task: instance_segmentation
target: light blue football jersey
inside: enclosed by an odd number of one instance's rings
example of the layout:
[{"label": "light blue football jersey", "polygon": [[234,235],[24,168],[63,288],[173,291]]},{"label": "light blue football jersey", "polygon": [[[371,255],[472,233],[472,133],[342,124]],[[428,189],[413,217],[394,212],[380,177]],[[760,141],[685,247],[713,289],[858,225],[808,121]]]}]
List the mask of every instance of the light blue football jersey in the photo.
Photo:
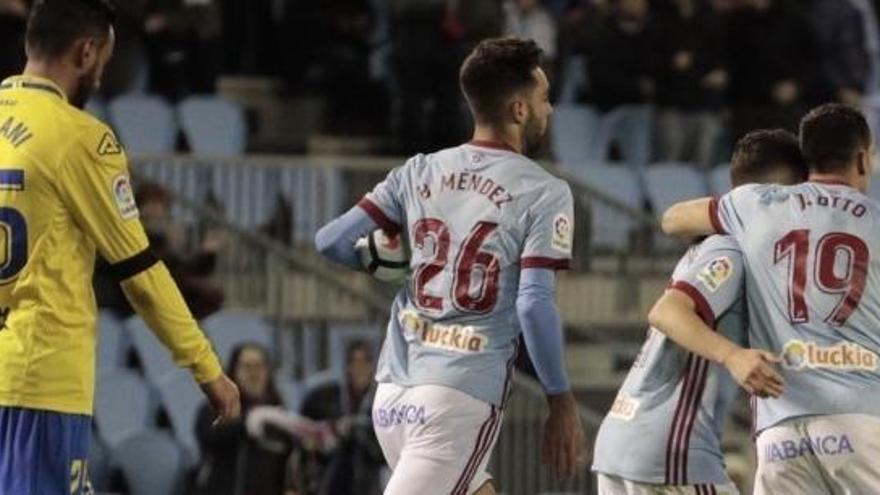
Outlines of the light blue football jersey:
[{"label": "light blue football jersey", "polygon": [[520,154],[484,143],[471,143],[430,154],[415,156],[393,171],[359,205],[384,229],[403,231],[411,253],[410,274],[406,285],[395,298],[377,369],[377,380],[405,386],[432,384],[449,386],[484,401],[502,407],[509,386],[520,328],[516,308],[520,269],[528,267],[567,268],[571,257],[574,221],[572,196],[568,185]]},{"label": "light blue football jersey", "polygon": [[[737,385],[727,370],[685,350],[656,329],[650,328],[645,342],[620,390],[611,410],[602,423],[596,439],[593,470],[637,482],[666,485],[729,484],[721,449],[723,422],[730,405],[738,392]],[[671,286],[692,297],[702,319],[732,340],[745,346],[747,340],[743,296],[744,265],[741,252],[733,239],[727,236],[712,236],[689,250],[674,269]]]},{"label": "light blue football jersey", "polygon": [[877,364],[880,351],[880,209],[875,201],[843,183],[808,182],[794,186],[760,185],[743,186],[722,197],[711,209],[716,230],[727,232],[737,240],[742,249],[746,265],[746,287],[752,347],[769,350],[783,359],[781,370],[787,385],[784,394],[778,399],[757,400],[756,428],[760,431],[787,419],[801,416],[858,413],[880,416],[880,371]]}]

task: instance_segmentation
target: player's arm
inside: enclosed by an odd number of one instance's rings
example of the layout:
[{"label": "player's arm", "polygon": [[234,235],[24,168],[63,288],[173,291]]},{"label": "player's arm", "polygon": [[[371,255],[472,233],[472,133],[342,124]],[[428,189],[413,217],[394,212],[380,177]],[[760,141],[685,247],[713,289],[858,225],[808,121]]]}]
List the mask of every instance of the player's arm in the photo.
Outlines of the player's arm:
[{"label": "player's arm", "polygon": [[675,204],[665,211],[662,218],[661,225],[663,232],[674,237],[690,238],[719,233],[712,221],[711,207],[716,201],[712,198],[702,198]]},{"label": "player's arm", "polygon": [[190,312],[165,265],[151,252],[146,234],[141,224],[130,183],[125,156],[118,147],[110,149],[115,153],[107,154],[107,147],[100,144],[106,139],[115,139],[107,131],[94,129],[72,142],[60,166],[56,184],[61,197],[76,224],[95,244],[101,255],[110,263],[112,271],[135,310],[141,315],[158,338],[171,352],[173,359],[178,365],[189,369],[210,398],[221,421],[239,416],[240,406],[237,388],[223,373],[217,357]]},{"label": "player's arm", "polygon": [[320,229],[316,235],[315,244],[318,252],[335,262],[356,270],[362,269],[354,246],[358,239],[380,228],[388,232],[400,232],[402,220],[402,207],[398,198],[400,168],[391,171],[385,180],[377,185],[374,190],[360,201],[358,205]]},{"label": "player's arm", "polygon": [[547,185],[541,197],[535,199],[524,220],[527,230],[520,264],[521,270],[516,307],[526,346],[548,399],[550,412],[545,423],[542,456],[545,464],[554,469],[557,475],[568,476],[574,474],[583,460],[585,444],[583,430],[576,401],[570,389],[565,367],[562,321],[555,303],[555,271],[568,267],[571,257],[574,221],[572,194],[565,182],[555,181]]},{"label": "player's arm", "polygon": [[729,250],[710,250],[700,254],[687,272],[680,276],[656,303],[649,314],[650,324],[682,347],[700,356],[726,367],[741,386],[750,393],[763,397],[768,396],[777,397],[783,392],[784,381],[771,364],[778,360],[770,353],[762,350],[746,349],[715,330],[716,316],[727,312],[741,296],[743,283],[743,264],[741,252]]},{"label": "player's arm", "polygon": [[359,271],[362,267],[355,248],[355,242],[380,227],[361,207],[356,206],[323,227],[316,234],[315,243],[317,250],[324,256],[337,263]]}]

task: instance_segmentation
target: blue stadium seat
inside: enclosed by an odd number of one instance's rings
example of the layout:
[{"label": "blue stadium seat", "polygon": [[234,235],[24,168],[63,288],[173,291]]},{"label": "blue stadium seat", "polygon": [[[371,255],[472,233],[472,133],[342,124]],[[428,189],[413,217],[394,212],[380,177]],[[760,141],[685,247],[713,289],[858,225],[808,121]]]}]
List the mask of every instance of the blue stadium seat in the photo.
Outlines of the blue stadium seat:
[{"label": "blue stadium seat", "polygon": [[595,159],[593,142],[599,125],[599,118],[595,111],[589,107],[581,105],[560,105],[555,108],[552,118],[551,135],[553,153],[561,168],[581,177],[581,172],[588,162]]},{"label": "blue stadium seat", "polygon": [[561,73],[559,95],[557,101],[557,105],[565,105],[574,103],[582,89],[587,85],[587,77],[588,61],[585,56],[577,55],[571,55],[564,61]]},{"label": "blue stadium seat", "polygon": [[88,473],[92,486],[97,493],[105,492],[109,490],[112,477],[112,463],[108,449],[97,435],[93,429],[90,435],[90,441],[88,455]]},{"label": "blue stadium seat", "polygon": [[622,105],[601,116],[597,137],[593,141],[594,150],[592,154],[594,160],[603,161],[607,159],[612,143],[617,143],[624,161],[629,164],[640,166],[647,164],[650,158],[652,146],[652,112],[649,106],[643,105]]},{"label": "blue stadium seat", "polygon": [[353,342],[358,340],[365,341],[369,344],[373,352],[374,359],[378,358],[377,357],[384,329],[381,325],[373,324],[338,324],[331,325],[328,331],[330,359],[330,368],[340,373],[344,373],[346,363],[345,360],[347,347]]},{"label": "blue stadium seat", "polygon": [[880,173],[875,173],[872,177],[867,195],[875,200],[880,201]]},{"label": "blue stadium seat", "polygon": [[177,369],[168,350],[159,341],[141,318],[136,315],[126,320],[124,325],[142,365],[148,382],[153,385],[157,384],[161,378],[169,372]]},{"label": "blue stadium seat", "polygon": [[86,104],[84,110],[102,122],[109,123],[109,114],[107,106],[104,101],[98,98],[91,98]]},{"label": "blue stadium seat", "polygon": [[285,408],[291,411],[298,411],[303,393],[303,385],[292,378],[287,370],[279,370],[275,375],[275,382],[282,399]]},{"label": "blue stadium seat", "polygon": [[644,170],[643,175],[647,197],[655,214],[659,218],[666,209],[680,201],[699,198],[709,195],[706,179],[702,172],[693,164],[679,163],[658,163],[650,166]]},{"label": "blue stadium seat", "polygon": [[[644,197],[637,172],[632,168],[622,165],[612,165],[595,163],[585,169],[584,183],[599,192],[603,193],[612,199],[633,210],[641,211],[643,207]],[[637,225],[630,215],[622,212],[600,200],[591,201],[591,196],[585,198],[591,204],[592,224],[591,244],[596,248],[618,250],[626,248],[629,242],[630,233]]]},{"label": "blue stadium seat", "polygon": [[114,459],[121,469],[128,486],[130,495],[174,495],[180,492],[183,470],[187,460],[180,447],[168,433],[152,430],[148,430],[127,439],[113,450]]},{"label": "blue stadium seat", "polygon": [[214,346],[215,350],[223,363],[227,363],[230,359],[232,350],[238,345],[248,342],[255,342],[267,348],[271,353],[274,348],[274,333],[272,328],[260,317],[250,313],[233,311],[223,311],[212,315],[202,321],[202,327]]},{"label": "blue stadium seat", "polygon": [[187,448],[194,459],[198,459],[199,447],[196,435],[196,420],[199,409],[205,401],[201,391],[189,372],[181,369],[177,369],[165,375],[158,383],[158,389],[162,405],[167,413],[176,438],[180,444]]},{"label": "blue stadium seat", "polygon": [[721,164],[714,168],[708,172],[708,179],[710,194],[716,197],[719,197],[731,190],[730,169],[730,164]]},{"label": "blue stadium seat", "polygon": [[229,101],[213,96],[194,96],[186,99],[178,105],[178,112],[180,123],[190,145],[191,150],[195,153],[217,156],[233,156],[240,155],[245,151],[246,145],[247,131],[244,113],[239,106]]},{"label": "blue stadium seat", "polygon": [[109,115],[118,137],[128,153],[162,154],[174,151],[178,130],[177,122],[173,111],[169,104],[161,98],[156,96],[133,94],[128,94],[116,98],[109,104]]},{"label": "blue stadium seat", "polygon": [[101,440],[109,447],[114,447],[131,435],[144,430],[150,426],[155,416],[155,409],[149,389],[140,376],[128,370],[119,369],[117,370],[105,370],[99,375],[96,386],[95,407],[95,420]]},{"label": "blue stadium seat", "polygon": [[125,366],[125,358],[130,347],[128,336],[123,327],[123,322],[112,313],[108,311],[100,311],[97,322],[97,329],[99,337],[98,344],[98,369],[116,369]]}]

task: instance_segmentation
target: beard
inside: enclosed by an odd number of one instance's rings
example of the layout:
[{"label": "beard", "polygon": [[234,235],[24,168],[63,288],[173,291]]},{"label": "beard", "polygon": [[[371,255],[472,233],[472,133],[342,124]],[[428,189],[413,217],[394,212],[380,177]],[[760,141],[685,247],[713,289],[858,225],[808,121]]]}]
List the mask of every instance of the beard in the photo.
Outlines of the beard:
[{"label": "beard", "polygon": [[79,109],[83,109],[90,98],[98,90],[97,75],[95,72],[81,76],[77,83],[77,87],[69,97],[70,104]]},{"label": "beard", "polygon": [[530,115],[524,127],[524,154],[528,155],[530,153],[538,149],[542,143],[547,127],[546,122],[542,122],[535,116],[534,112],[530,112]]}]

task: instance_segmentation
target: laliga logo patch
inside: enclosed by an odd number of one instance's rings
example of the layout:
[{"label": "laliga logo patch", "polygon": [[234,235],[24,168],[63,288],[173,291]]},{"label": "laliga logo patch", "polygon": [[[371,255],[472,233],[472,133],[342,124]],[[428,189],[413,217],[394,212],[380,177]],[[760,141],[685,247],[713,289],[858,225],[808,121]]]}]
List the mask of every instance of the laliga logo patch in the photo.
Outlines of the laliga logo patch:
[{"label": "laliga logo patch", "polygon": [[697,277],[707,289],[714,293],[729,279],[732,274],[732,263],[729,257],[724,256],[714,259],[707,264]]},{"label": "laliga logo patch", "polygon": [[112,184],[112,191],[117,207],[122,218],[128,220],[138,217],[138,211],[135,200],[133,191],[127,174],[122,173],[115,177]]},{"label": "laliga logo patch", "polygon": [[854,371],[861,370],[874,372],[877,368],[878,356],[873,352],[855,343],[842,342],[832,346],[824,347],[812,342],[805,342],[798,340],[792,340],[785,344],[782,355],[783,364],[786,368],[794,370],[802,370],[806,368],[815,369],[833,369],[847,371]]},{"label": "laliga logo patch", "polygon": [[564,253],[568,253],[571,251],[572,243],[572,226],[571,221],[567,215],[563,214],[558,214],[555,218],[553,224],[553,230],[552,247],[555,249]]}]

